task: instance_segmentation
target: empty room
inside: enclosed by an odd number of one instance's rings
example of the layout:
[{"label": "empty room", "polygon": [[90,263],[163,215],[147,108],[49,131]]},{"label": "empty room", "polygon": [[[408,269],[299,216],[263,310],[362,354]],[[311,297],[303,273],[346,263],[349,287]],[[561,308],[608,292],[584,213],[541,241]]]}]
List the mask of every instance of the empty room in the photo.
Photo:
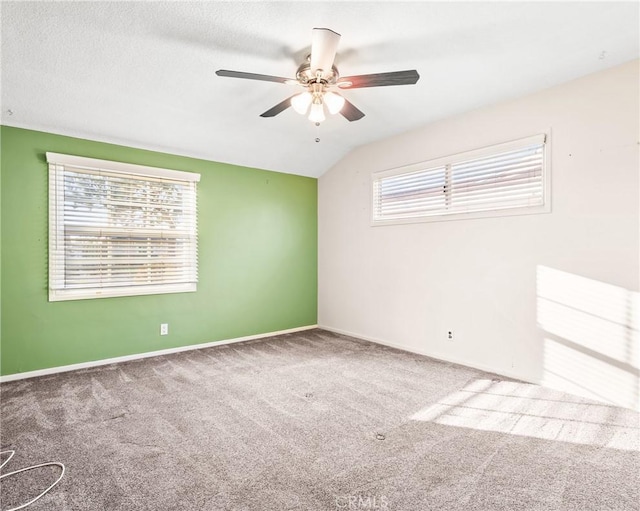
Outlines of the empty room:
[{"label": "empty room", "polygon": [[640,511],[640,2],[362,2],[0,1],[0,511],[225,511]]}]

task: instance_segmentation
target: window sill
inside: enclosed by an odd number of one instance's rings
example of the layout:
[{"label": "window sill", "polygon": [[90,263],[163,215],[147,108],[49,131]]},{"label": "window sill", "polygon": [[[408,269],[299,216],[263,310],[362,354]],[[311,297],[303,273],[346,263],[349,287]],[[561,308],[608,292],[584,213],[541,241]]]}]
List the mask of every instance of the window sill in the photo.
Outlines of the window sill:
[{"label": "window sill", "polygon": [[176,293],[193,292],[197,291],[197,284],[193,283],[187,284],[178,284],[118,287],[98,289],[62,289],[58,290],[52,289],[49,290],[49,302],[116,297],[135,296]]},{"label": "window sill", "polygon": [[449,221],[479,219],[482,218],[493,218],[550,213],[551,209],[551,205],[545,205],[541,206],[513,208],[500,210],[474,211],[464,213],[446,214],[441,214],[426,216],[421,216],[372,220],[371,226],[378,226],[419,223]]}]

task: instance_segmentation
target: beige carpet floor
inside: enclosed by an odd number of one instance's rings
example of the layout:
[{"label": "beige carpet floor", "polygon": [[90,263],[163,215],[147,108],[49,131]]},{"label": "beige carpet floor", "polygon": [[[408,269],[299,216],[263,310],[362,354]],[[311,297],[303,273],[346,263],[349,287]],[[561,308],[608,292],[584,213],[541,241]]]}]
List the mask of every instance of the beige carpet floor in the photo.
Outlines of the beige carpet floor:
[{"label": "beige carpet floor", "polygon": [[[470,511],[531,510],[620,511],[640,509],[639,414],[528,384],[503,380],[493,375],[320,330],[310,331],[3,384],[1,388],[1,449],[15,449],[16,454],[1,472],[49,461],[64,462],[67,471],[61,483],[27,510],[185,510],[378,510],[403,511],[458,510]],[[45,468],[2,480],[2,511],[27,501],[56,479],[59,469]]]}]

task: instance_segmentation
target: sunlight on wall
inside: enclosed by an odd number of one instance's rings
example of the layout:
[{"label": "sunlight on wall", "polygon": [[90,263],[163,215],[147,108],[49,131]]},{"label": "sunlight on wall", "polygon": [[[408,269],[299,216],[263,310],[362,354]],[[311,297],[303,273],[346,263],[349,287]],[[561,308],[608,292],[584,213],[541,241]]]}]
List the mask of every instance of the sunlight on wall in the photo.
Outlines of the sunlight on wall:
[{"label": "sunlight on wall", "polygon": [[640,409],[640,337],[639,333],[640,309],[639,293],[584,277],[543,266],[537,266],[537,323],[545,333],[542,384],[569,392],[635,409]]},{"label": "sunlight on wall", "polygon": [[640,446],[640,429],[636,412],[591,402],[550,389],[530,384],[479,379],[471,382],[458,392],[448,395],[436,404],[419,411],[411,416],[411,420],[432,422],[440,424],[550,440],[605,447],[623,450],[638,450]]}]

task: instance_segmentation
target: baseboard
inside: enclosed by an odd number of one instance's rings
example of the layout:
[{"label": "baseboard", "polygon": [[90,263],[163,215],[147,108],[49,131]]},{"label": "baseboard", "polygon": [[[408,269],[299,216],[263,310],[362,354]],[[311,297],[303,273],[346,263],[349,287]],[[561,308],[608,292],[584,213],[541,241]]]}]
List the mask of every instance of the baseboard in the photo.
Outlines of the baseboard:
[{"label": "baseboard", "polygon": [[316,325],[308,325],[306,326],[271,332],[217,341],[203,343],[160,350],[93,361],[74,364],[0,376],[0,383],[42,376],[88,368],[135,360],[182,352],[247,341],[313,329],[319,327]]},{"label": "baseboard", "polygon": [[324,325],[318,325],[318,328],[332,332],[357,338],[396,349],[425,356],[442,361],[456,364],[522,381],[529,383],[539,384],[539,383],[514,372],[505,371],[501,369],[456,358],[443,355],[438,353],[430,352],[425,350],[411,349],[405,346],[385,340],[365,335],[336,328]]}]

